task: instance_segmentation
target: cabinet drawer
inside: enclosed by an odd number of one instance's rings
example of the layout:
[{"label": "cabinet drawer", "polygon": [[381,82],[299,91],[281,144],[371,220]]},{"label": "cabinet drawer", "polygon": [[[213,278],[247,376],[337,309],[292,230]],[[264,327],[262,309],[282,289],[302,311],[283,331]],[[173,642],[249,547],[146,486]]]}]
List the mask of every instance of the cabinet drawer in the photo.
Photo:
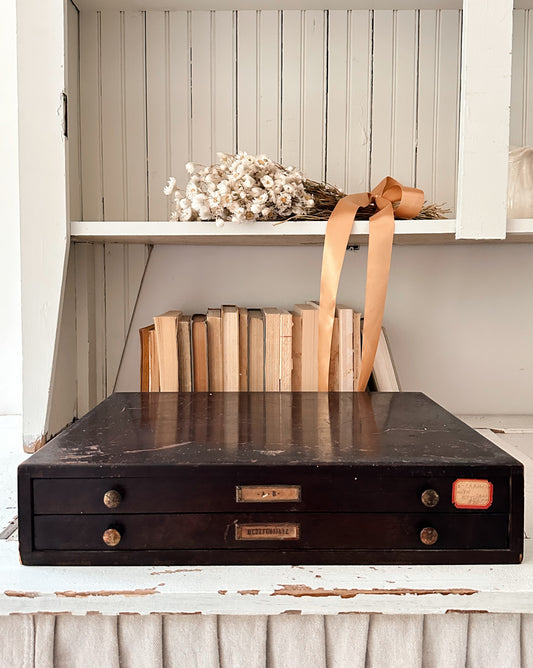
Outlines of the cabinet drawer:
[{"label": "cabinet drawer", "polygon": [[[101,515],[79,516],[39,516],[34,518],[34,550],[148,550],[193,549],[256,549],[267,547],[273,549],[301,548],[306,549],[500,549],[508,547],[508,516],[501,514],[470,513],[462,516],[442,514],[429,518],[426,514],[282,513],[216,513],[212,514],[117,515],[112,517]],[[103,541],[104,531],[114,530],[121,541],[111,548]],[[431,544],[423,543],[420,531],[429,526],[437,532],[431,536],[437,539]]]},{"label": "cabinet drawer", "polygon": [[[34,513],[38,515],[122,513],[225,512],[272,512],[278,509],[293,511],[396,512],[467,513],[472,511],[456,509],[452,503],[452,485],[458,477],[472,477],[467,472],[461,476],[385,476],[355,469],[323,468],[310,471],[270,470],[239,471],[209,470],[180,472],[174,475],[148,478],[139,477],[66,479],[33,479],[33,499]],[[506,513],[509,509],[509,477],[491,477],[494,491],[490,511]],[[427,489],[437,491],[437,505],[424,506],[422,495]],[[104,497],[110,491],[114,493],[116,503],[107,506]],[[238,488],[244,488],[244,493],[239,493]]]}]

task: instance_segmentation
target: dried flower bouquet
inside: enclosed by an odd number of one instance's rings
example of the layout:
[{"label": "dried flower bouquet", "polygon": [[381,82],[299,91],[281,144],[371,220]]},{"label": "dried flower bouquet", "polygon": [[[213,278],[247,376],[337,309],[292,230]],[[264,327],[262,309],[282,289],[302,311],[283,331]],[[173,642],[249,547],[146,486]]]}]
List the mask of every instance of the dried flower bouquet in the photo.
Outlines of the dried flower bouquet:
[{"label": "dried flower bouquet", "polygon": [[[328,218],[337,203],[346,194],[334,186],[306,179],[298,169],[281,165],[263,155],[253,156],[244,152],[235,154],[218,153],[219,163],[209,166],[187,162],[186,168],[190,178],[185,190],[177,189],[175,177],[170,177],[163,193],[172,198],[173,206],[171,220],[182,221],[210,220],[221,226],[227,221],[240,223],[249,221],[324,220]],[[444,218],[449,211],[441,206],[425,204],[417,218],[424,219]],[[374,206],[359,210],[357,218],[366,219],[375,212]]]}]

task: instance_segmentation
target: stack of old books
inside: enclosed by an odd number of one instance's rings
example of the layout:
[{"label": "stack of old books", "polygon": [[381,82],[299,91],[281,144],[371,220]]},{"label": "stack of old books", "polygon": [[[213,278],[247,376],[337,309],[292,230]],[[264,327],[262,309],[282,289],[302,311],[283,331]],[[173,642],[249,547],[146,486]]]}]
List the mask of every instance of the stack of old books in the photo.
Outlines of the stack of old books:
[{"label": "stack of old books", "polygon": [[[318,391],[318,306],[314,301],[295,305],[292,311],[273,307],[250,309],[229,305],[208,309],[206,314],[185,315],[180,310],[173,310],[154,317],[154,324],[140,329],[141,349],[141,391],[223,392],[256,391],[278,392],[283,391]],[[361,314],[347,306],[337,305],[331,349],[329,391],[355,391],[358,385],[361,359]],[[396,378],[384,336],[383,335],[374,369],[381,368],[381,388],[376,376],[377,389],[398,390]]]}]

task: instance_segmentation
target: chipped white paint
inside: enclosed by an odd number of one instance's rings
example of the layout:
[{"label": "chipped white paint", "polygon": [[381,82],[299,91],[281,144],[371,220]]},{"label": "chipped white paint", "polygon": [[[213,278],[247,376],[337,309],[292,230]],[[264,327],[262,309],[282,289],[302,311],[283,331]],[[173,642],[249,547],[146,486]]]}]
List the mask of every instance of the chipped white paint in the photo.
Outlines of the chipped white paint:
[{"label": "chipped white paint", "polygon": [[[66,612],[78,615],[94,612],[113,615],[125,612],[144,614],[157,613],[185,613],[253,615],[280,614],[290,610],[308,614],[335,614],[353,612],[380,612],[386,614],[443,614],[450,610],[533,613],[533,549],[528,538],[524,563],[520,565],[424,566],[255,566],[226,567],[222,566],[90,567],[24,567],[19,564],[16,543],[0,539],[0,615],[13,613]],[[533,483],[533,433],[516,435],[494,434],[487,429],[481,432],[522,461],[526,467],[527,501],[526,533],[533,536]],[[12,504],[14,493],[14,467],[20,460],[19,437],[12,419],[0,418],[0,433],[10,446],[2,454],[4,504]],[[466,418],[467,422],[499,425],[518,424],[513,416],[478,417]],[[532,417],[527,416],[519,424],[531,425]]]}]

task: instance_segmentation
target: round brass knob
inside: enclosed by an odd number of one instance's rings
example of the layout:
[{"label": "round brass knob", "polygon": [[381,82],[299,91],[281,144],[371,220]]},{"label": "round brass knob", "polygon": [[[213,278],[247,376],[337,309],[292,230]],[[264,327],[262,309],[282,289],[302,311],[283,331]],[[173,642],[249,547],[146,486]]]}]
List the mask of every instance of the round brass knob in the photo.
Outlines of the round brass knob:
[{"label": "round brass knob", "polygon": [[103,541],[106,545],[110,547],[114,547],[119,544],[122,536],[118,530],[110,528],[105,531],[102,536]]},{"label": "round brass knob", "polygon": [[437,530],[431,527],[426,527],[421,530],[420,534],[420,538],[421,542],[425,545],[432,545],[436,543],[438,539],[438,534]]},{"label": "round brass knob", "polygon": [[103,502],[105,506],[111,509],[117,508],[120,504],[122,500],[122,495],[117,490],[113,489],[105,493],[103,498]]},{"label": "round brass knob", "polygon": [[439,503],[440,497],[437,491],[433,489],[428,489],[423,492],[421,496],[421,500],[424,506],[431,508],[435,507]]}]

